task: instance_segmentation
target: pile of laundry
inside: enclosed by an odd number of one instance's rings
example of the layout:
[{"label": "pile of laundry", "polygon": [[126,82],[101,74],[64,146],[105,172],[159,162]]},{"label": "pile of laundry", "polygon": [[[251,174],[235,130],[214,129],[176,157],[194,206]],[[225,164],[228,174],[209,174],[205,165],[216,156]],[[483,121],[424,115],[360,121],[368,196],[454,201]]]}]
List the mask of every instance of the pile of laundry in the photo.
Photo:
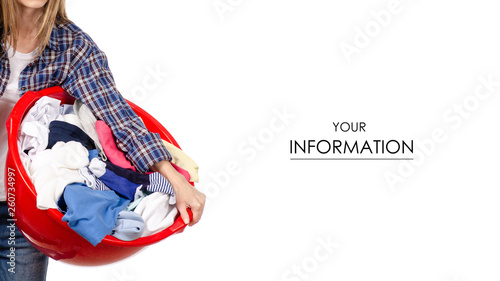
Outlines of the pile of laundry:
[{"label": "pile of laundry", "polygon": [[[41,97],[22,120],[18,141],[22,162],[35,187],[37,194],[37,208],[44,210],[57,207],[64,215],[62,219],[76,232],[95,246],[107,235],[111,235],[121,240],[128,241],[160,232],[172,225],[177,215],[174,192],[169,181],[157,172],[143,174],[136,171],[135,167],[127,160],[123,152],[118,149],[111,129],[101,120],[97,120],[88,107],[76,99],[75,104],[60,104],[60,100],[48,97]],[[167,142],[163,141],[171,155],[173,167],[191,182],[198,182],[198,165],[177,147]]]}]

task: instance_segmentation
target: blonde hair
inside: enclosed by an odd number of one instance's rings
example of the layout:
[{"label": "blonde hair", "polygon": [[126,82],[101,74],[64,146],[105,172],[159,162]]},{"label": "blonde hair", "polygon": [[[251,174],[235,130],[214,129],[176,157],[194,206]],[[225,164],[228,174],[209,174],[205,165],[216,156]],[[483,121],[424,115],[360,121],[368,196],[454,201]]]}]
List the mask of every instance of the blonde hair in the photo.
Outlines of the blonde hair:
[{"label": "blonde hair", "polygon": [[[48,43],[54,25],[64,24],[62,23],[70,22],[67,16],[65,8],[65,0],[48,0],[48,2],[44,5],[42,13],[37,20],[38,28],[36,36],[39,41],[37,56],[39,56],[44,50]],[[17,21],[19,10],[19,3],[15,0],[1,0],[0,9],[0,41],[5,44],[7,41],[15,50],[18,42],[19,24]]]}]

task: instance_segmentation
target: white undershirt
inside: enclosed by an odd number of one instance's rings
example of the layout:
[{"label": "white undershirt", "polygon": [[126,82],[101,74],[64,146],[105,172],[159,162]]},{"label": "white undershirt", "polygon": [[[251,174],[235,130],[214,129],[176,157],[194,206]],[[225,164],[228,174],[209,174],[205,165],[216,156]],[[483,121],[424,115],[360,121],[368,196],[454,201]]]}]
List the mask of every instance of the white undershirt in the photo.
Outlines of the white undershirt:
[{"label": "white undershirt", "polygon": [[19,88],[19,76],[22,71],[33,59],[36,53],[36,49],[30,53],[21,53],[17,51],[14,53],[12,48],[6,43],[8,50],[8,55],[10,67],[10,75],[8,83],[4,93],[0,98],[0,201],[6,201],[5,187],[4,189],[5,183],[4,179],[5,175],[5,162],[8,149],[7,136],[7,131],[5,126],[7,119],[15,104],[18,101],[20,93]]}]

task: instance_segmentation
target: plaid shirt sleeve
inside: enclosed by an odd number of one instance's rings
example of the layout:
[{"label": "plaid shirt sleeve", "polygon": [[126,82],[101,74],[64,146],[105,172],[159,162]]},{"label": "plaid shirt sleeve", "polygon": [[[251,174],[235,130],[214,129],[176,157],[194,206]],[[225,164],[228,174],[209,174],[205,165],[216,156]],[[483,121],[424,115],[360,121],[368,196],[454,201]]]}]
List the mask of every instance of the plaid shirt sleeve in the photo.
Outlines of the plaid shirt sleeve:
[{"label": "plaid shirt sleeve", "polygon": [[94,44],[85,40],[76,40],[72,47],[72,58],[70,63],[66,64],[69,68],[66,78],[61,84],[64,90],[87,105],[98,119],[105,121],[111,128],[117,141],[117,147],[126,152],[127,157],[140,172],[147,172],[151,166],[160,161],[165,160],[171,161],[171,156],[163,144],[158,134],[152,133],[147,130],[142,122],[120,94],[116,88],[113,77],[109,68],[105,54]]},{"label": "plaid shirt sleeve", "polygon": [[[19,80],[20,95],[22,95],[28,91],[38,91],[50,87],[59,85],[67,92],[84,103],[91,109],[95,116],[110,126],[116,138],[118,148],[125,152],[127,157],[140,172],[147,172],[152,165],[163,160],[171,161],[171,156],[163,144],[158,134],[151,133],[147,130],[142,122],[120,94],[117,89],[105,55],[96,45],[90,37],[74,24],[70,22],[54,27],[45,50],[21,72]],[[8,81],[9,73],[8,61],[5,55],[5,47],[2,43],[0,50],[0,97],[4,91]]]}]

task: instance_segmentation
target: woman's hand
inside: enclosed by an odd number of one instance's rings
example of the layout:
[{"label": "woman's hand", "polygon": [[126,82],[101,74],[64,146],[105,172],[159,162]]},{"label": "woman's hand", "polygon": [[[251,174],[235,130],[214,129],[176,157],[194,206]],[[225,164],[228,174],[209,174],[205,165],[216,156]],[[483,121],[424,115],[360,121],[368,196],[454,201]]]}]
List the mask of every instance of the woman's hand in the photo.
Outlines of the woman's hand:
[{"label": "woman's hand", "polygon": [[[195,188],[186,180],[184,176],[177,172],[170,163],[171,162],[165,160],[157,163],[151,168],[151,170],[158,172],[164,176],[171,184],[175,193],[177,207],[184,222],[190,226],[196,224],[201,218],[205,203],[206,196]],[[193,220],[190,221],[186,208],[190,208],[193,214]]]}]

